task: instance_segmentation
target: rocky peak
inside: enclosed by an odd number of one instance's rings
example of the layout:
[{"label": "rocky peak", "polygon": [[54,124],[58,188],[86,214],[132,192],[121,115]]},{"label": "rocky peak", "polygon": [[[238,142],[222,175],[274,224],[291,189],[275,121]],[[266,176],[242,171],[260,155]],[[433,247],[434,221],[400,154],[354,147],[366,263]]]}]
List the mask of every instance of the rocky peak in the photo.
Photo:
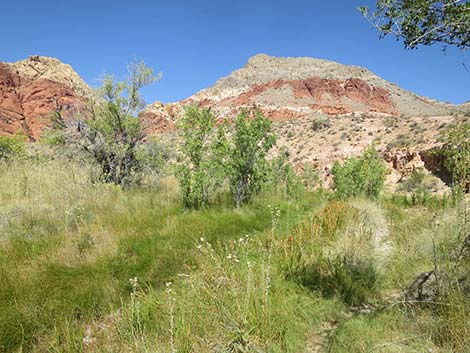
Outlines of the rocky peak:
[{"label": "rocky peak", "polygon": [[78,94],[84,96],[88,96],[91,92],[90,88],[74,70],[70,65],[62,63],[62,62],[55,58],[35,55],[23,60],[13,63],[8,64],[13,71],[17,72],[22,79],[28,81],[32,81],[40,79],[47,79],[63,85]]},{"label": "rocky peak", "polygon": [[39,56],[33,56],[29,58],[13,63],[0,63],[0,134],[12,134],[18,131],[22,131],[33,141],[38,139],[43,131],[50,123],[50,114],[54,111],[59,111],[65,119],[69,119],[80,111],[86,101],[87,97],[91,94],[91,90],[70,65],[65,64],[54,58]]},{"label": "rocky peak", "polygon": [[[181,115],[186,104],[197,104],[212,108],[217,115],[229,117],[237,113],[240,107],[257,106],[265,115],[273,120],[304,119],[318,114],[337,115],[356,113],[381,113],[394,115],[421,116],[447,115],[455,108],[450,105],[420,97],[381,78],[365,68],[346,65],[327,60],[304,57],[294,58],[290,57],[282,58],[259,54],[249,59],[245,66],[232,72],[229,76],[219,79],[213,86],[196,93],[182,101],[169,104],[165,108],[149,105],[143,115],[149,134],[170,128]],[[164,122],[163,126],[158,124]]]},{"label": "rocky peak", "polygon": [[[326,181],[330,179],[331,167],[335,161],[359,154],[368,146],[373,143],[389,165],[392,172],[388,176],[390,185],[394,185],[414,170],[419,168],[432,169],[426,152],[439,146],[438,135],[440,130],[454,120],[450,114],[464,108],[421,97],[381,78],[365,68],[345,65],[327,60],[311,58],[279,58],[260,53],[249,59],[245,66],[220,79],[213,85],[179,102],[167,104],[156,103],[148,106],[141,115],[148,134],[161,133],[173,140],[175,135],[164,131],[175,129],[175,122],[184,114],[184,107],[190,104],[211,108],[218,118],[233,117],[241,107],[256,107],[274,122],[273,126],[278,138],[278,146],[287,148],[292,164],[301,169],[305,163],[314,165]],[[172,140],[174,146],[179,144]]]},{"label": "rocky peak", "polygon": [[257,81],[256,83],[264,83],[279,79],[304,79],[312,77],[340,79],[345,79],[353,77],[367,79],[377,79],[378,77],[368,70],[360,67],[343,65],[332,61],[307,57],[276,57],[263,54],[253,56],[249,59],[247,64],[241,69],[235,71],[229,76],[246,77],[251,77]]}]

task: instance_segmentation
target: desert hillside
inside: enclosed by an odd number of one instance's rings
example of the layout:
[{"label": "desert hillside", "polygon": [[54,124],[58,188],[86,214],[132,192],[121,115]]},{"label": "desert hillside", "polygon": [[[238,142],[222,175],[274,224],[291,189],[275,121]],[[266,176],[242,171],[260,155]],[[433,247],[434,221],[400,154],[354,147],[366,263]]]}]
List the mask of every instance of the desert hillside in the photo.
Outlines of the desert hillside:
[{"label": "desert hillside", "polygon": [[301,169],[307,164],[313,165],[321,174],[326,182],[330,182],[330,173],[333,163],[361,153],[367,146],[374,144],[389,165],[388,185],[393,188],[414,170],[420,168],[442,176],[445,172],[439,162],[434,160],[431,152],[440,146],[439,136],[442,130],[454,121],[454,115],[466,111],[466,105],[456,106],[419,96],[381,78],[364,68],[344,65],[330,61],[311,58],[277,58],[262,54],[250,58],[246,66],[217,81],[216,85],[203,90],[180,102],[167,104],[156,102],[150,105],[141,113],[140,117],[149,135],[158,135],[164,140],[169,140],[174,147],[179,145],[178,134],[175,130],[175,123],[183,116],[185,106],[195,104],[212,109],[219,118],[233,118],[241,108],[255,107],[263,112],[265,116],[274,122],[274,130],[278,137],[277,149],[288,148],[290,163]]},{"label": "desert hillside", "polygon": [[38,56],[32,56],[27,59],[12,63],[0,63],[0,135],[7,135],[22,131],[33,141],[38,139],[45,126],[49,125],[51,112],[58,111],[65,118],[71,118],[85,102],[91,91],[89,87],[73,69],[70,65],[64,64],[54,58]]},{"label": "desert hillside", "polygon": [[226,117],[236,114],[239,108],[255,106],[264,112],[267,117],[274,121],[281,120],[309,118],[317,114],[323,114],[333,116],[355,113],[380,113],[396,116],[434,116],[447,115],[459,109],[454,106],[416,95],[384,80],[365,68],[343,65],[332,61],[310,58],[281,58],[260,54],[249,59],[245,67],[234,71],[228,76],[217,81],[215,85],[196,93],[180,102],[163,105],[158,102],[149,105],[141,116],[150,133],[166,130],[173,127],[176,120],[181,116],[183,107],[195,103],[207,107],[211,107],[218,115]]},{"label": "desert hillside", "polygon": [[[364,68],[344,65],[330,61],[311,58],[279,58],[261,54],[250,58],[244,67],[217,81],[214,86],[205,89],[179,102],[167,104],[156,102],[149,105],[141,112],[140,118],[148,136],[157,135],[177,149],[181,142],[174,125],[183,115],[184,107],[195,104],[210,108],[220,118],[233,118],[241,108],[255,108],[261,110],[267,118],[274,122],[274,130],[278,137],[277,147],[271,153],[275,156],[282,147],[288,149],[290,162],[299,170],[307,164],[314,166],[328,184],[332,163],[361,153],[367,146],[374,144],[389,166],[388,184],[393,187],[416,168],[424,168],[438,175],[442,168],[431,156],[430,151],[440,146],[439,137],[440,131],[453,122],[455,113],[468,111],[468,104],[456,106],[421,97],[381,78]],[[77,115],[91,93],[91,89],[70,66],[53,58],[33,56],[15,63],[0,63],[0,134],[12,134],[17,131],[23,131],[32,141],[38,140],[46,127],[50,125],[51,112],[59,112],[67,121]]]}]

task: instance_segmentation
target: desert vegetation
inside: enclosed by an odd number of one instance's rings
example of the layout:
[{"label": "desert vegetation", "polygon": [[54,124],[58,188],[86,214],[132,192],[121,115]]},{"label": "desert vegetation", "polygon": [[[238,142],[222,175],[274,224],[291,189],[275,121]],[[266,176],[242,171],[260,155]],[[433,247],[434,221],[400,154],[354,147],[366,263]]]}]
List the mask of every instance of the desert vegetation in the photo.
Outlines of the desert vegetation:
[{"label": "desert vegetation", "polygon": [[[383,135],[397,134],[388,149],[409,147],[411,134],[421,137],[427,130],[412,118],[369,114],[328,117],[314,116],[303,126],[292,121],[277,127],[259,110],[240,107],[236,117],[220,116],[196,104],[186,107],[170,141],[148,137],[137,117],[145,104],[139,90],[158,79],[145,64],[132,64],[126,81],[106,77],[101,88],[74,119],[64,119],[59,108],[51,114],[49,128],[34,144],[21,134],[0,137],[0,352],[150,352],[190,353],[301,352],[357,353],[370,352],[470,352],[470,141],[470,127],[466,119],[448,125],[435,120],[442,141],[433,152],[451,177],[446,192],[437,193],[436,180],[426,168],[414,168],[392,192],[384,185],[389,171],[374,142]],[[468,2],[392,1],[378,1],[375,13],[363,7],[362,12],[385,35],[396,35],[408,49],[438,42],[468,48]],[[307,154],[317,158],[321,146],[331,145],[336,150],[339,144],[348,145],[349,156],[331,164],[329,179],[311,163],[291,164]],[[277,131],[298,142],[295,149],[290,149]],[[315,137],[317,146],[305,146],[303,135]],[[399,118],[407,121],[407,128],[398,126]],[[330,144],[332,135],[337,135],[336,145]],[[364,121],[378,121],[365,128]]]},{"label": "desert vegetation", "polygon": [[[454,174],[455,192],[439,196],[433,194],[425,176],[417,170],[396,194],[384,190],[385,165],[372,146],[360,155],[333,167],[333,190],[324,189],[318,180],[318,173],[306,166],[301,172],[289,164],[288,151],[283,148],[277,157],[266,157],[276,141],[269,122],[260,113],[242,111],[233,124],[218,124],[210,110],[192,107],[187,110],[180,129],[184,143],[176,155],[171,155],[163,142],[140,140],[134,144],[122,139],[138,135],[137,120],[119,127],[120,110],[106,100],[96,103],[104,122],[91,121],[86,129],[72,133],[77,125],[63,127],[60,148],[47,137],[46,143],[27,144],[22,136],[1,138],[2,157],[0,167],[0,259],[0,350],[7,352],[379,352],[431,351],[436,352],[467,352],[470,344],[470,304],[468,199],[464,194],[468,179],[468,145],[460,137],[467,125],[452,126],[443,133],[450,168]],[[106,147],[102,155],[119,157],[117,178],[109,179],[104,162],[88,151]],[[139,169],[126,169],[119,163],[130,156],[141,163]],[[100,138],[81,144],[92,130]]]},{"label": "desert vegetation", "polygon": [[[146,353],[390,353],[401,352],[470,353],[470,135],[469,102],[458,106],[419,96],[385,80],[366,69],[314,58],[276,58],[262,53],[251,58],[246,66],[180,102],[145,104],[142,89],[161,78],[142,62],[131,63],[125,80],[106,75],[95,93],[70,67],[56,59],[34,55],[25,60],[0,65],[0,353],[98,353],[113,352]],[[360,6],[359,10],[383,37],[392,35],[408,49],[439,44],[465,50],[470,46],[470,0],[377,0],[374,9]],[[235,27],[212,8],[201,6],[188,17],[179,6],[177,13],[185,23],[160,21],[157,27],[145,17],[133,23],[134,10],[125,15],[125,39],[119,38],[120,30],[99,13],[97,5],[87,25],[101,33],[94,51],[106,53],[110,41],[129,48],[150,46],[167,50],[157,37],[141,42],[133,27],[178,29],[171,43],[189,53],[209,52],[209,46],[194,47],[178,41],[189,27],[196,46],[205,39],[196,29],[202,27],[225,52],[213,58],[239,60],[232,39],[245,38],[241,26]],[[295,50],[284,25],[282,36],[272,30],[285,20],[277,13],[276,20],[258,27],[243,15],[251,40],[257,40],[259,28]],[[47,25],[46,8],[42,3],[36,17]],[[60,43],[76,44],[73,30]],[[196,18],[198,12],[211,12],[218,17]],[[237,28],[227,40],[222,27]],[[54,29],[75,26],[58,21]],[[106,33],[100,27],[113,29],[109,41]],[[361,50],[363,42],[348,41]],[[250,13],[265,13],[252,5]],[[51,11],[59,19],[61,11]]]},{"label": "desert vegetation", "polygon": [[[298,188],[289,193],[268,184],[248,202],[235,209],[229,186],[222,187],[220,196],[208,206],[195,210],[185,208],[176,179],[167,172],[156,182],[126,188],[90,181],[90,171],[78,162],[31,157],[4,162],[1,167],[1,262],[0,339],[2,351],[114,352],[205,352],[215,351],[238,352],[302,352],[313,346],[334,352],[361,352],[379,349],[384,352],[432,349],[437,352],[465,352],[468,347],[469,326],[468,271],[468,224],[464,216],[464,200],[439,197],[417,204],[406,202],[406,196],[384,194],[377,200],[368,199],[367,194],[339,200],[327,190]],[[433,272],[419,289],[412,286],[421,274]]]}]

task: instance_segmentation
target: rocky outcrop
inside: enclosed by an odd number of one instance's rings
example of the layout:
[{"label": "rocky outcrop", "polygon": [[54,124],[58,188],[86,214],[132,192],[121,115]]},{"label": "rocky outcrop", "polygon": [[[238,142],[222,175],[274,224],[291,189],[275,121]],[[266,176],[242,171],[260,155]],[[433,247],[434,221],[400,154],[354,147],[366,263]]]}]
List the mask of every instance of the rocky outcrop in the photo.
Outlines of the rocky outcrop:
[{"label": "rocky outcrop", "polygon": [[330,61],[310,58],[277,58],[262,54],[251,58],[245,67],[233,72],[227,77],[221,79],[213,86],[201,91],[182,101],[166,105],[156,104],[148,106],[141,116],[150,134],[170,129],[182,114],[184,106],[195,104],[205,107],[211,107],[216,114],[222,117],[230,117],[236,114],[241,107],[255,106],[266,114],[271,119],[275,121],[311,117],[316,114],[324,114],[333,116],[355,113],[380,113],[392,115],[422,116],[445,115],[452,111],[455,107],[416,95],[380,78],[368,70],[360,67],[344,65]]},{"label": "rocky outcrop", "polygon": [[22,131],[33,141],[38,139],[44,129],[48,126],[50,119],[50,114],[55,111],[60,112],[64,119],[69,119],[79,112],[86,102],[86,97],[91,93],[90,89],[69,65],[63,64],[58,59],[36,56],[12,64],[0,62],[0,134],[12,134],[18,131]]}]

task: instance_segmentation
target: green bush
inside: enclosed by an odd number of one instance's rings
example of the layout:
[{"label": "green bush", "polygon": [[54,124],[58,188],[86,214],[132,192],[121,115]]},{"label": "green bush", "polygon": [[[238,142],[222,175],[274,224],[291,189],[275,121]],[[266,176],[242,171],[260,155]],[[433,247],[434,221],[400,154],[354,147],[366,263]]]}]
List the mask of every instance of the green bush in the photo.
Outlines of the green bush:
[{"label": "green bush", "polygon": [[293,167],[288,161],[289,155],[288,151],[284,148],[285,149],[281,149],[279,156],[272,159],[270,162],[269,186],[274,189],[283,190],[286,196],[298,195],[303,188],[302,181],[303,181],[299,175],[297,175]]},{"label": "green bush", "polygon": [[132,183],[141,166],[137,157],[137,150],[145,135],[142,127],[137,117],[140,110],[144,108],[145,103],[139,92],[143,87],[154,82],[158,79],[153,73],[152,69],[147,67],[144,63],[135,63],[129,66],[129,76],[127,80],[118,83],[112,76],[106,76],[103,80],[103,86],[98,90],[99,96],[96,101],[89,103],[89,109],[83,121],[80,122],[79,137],[78,143],[83,150],[87,152],[99,168],[99,180],[107,183],[111,183],[121,186],[126,186]]},{"label": "green bush", "polygon": [[401,183],[398,190],[406,192],[411,193],[411,205],[422,205],[427,204],[432,197],[432,192],[436,191],[438,186],[436,178],[434,178],[430,175],[425,174],[424,172],[418,169],[419,170],[413,170],[412,174]]},{"label": "green bush", "polygon": [[152,175],[161,176],[163,172],[165,165],[172,155],[166,145],[162,143],[156,139],[152,138],[145,142],[140,144],[136,152],[136,159],[138,160],[140,167],[140,173],[147,175]]},{"label": "green bush", "polygon": [[231,190],[236,206],[240,207],[242,203],[249,202],[254,195],[259,192],[264,182],[266,182],[269,169],[266,155],[275,144],[276,138],[272,131],[271,122],[258,111],[254,112],[250,117],[248,112],[242,111],[235,120],[233,136],[227,146],[227,173]]},{"label": "green bush", "polygon": [[329,118],[321,117],[317,117],[313,119],[311,125],[312,130],[316,132],[321,131],[327,129],[331,127],[331,122]]},{"label": "green bush", "polygon": [[184,117],[180,120],[179,125],[182,132],[183,143],[181,148],[180,163],[177,170],[177,174],[182,194],[183,202],[186,207],[198,209],[207,205],[213,198],[217,191],[223,183],[224,175],[222,164],[220,159],[224,153],[226,144],[224,135],[217,134],[215,129],[216,119],[213,113],[208,109],[201,109],[196,106],[191,106],[186,109]]},{"label": "green bush", "polygon": [[460,186],[468,189],[470,182],[470,123],[465,120],[462,120],[445,131],[442,137],[444,145],[443,149],[439,152],[444,158],[444,166],[451,172],[454,184],[460,184]]},{"label": "green bush", "polygon": [[16,156],[23,154],[25,151],[27,138],[24,134],[20,133],[16,133],[11,136],[0,136],[0,161],[10,159]]},{"label": "green bush", "polygon": [[389,148],[404,148],[411,145],[413,142],[412,138],[409,135],[399,134],[394,141],[388,143],[387,146]]},{"label": "green bush", "polygon": [[320,175],[318,171],[313,165],[309,163],[305,163],[303,167],[303,170],[300,177],[302,182],[304,186],[307,190],[312,190],[317,189],[322,187],[322,184]]},{"label": "green bush", "polygon": [[45,132],[41,138],[41,142],[47,145],[52,147],[57,146],[61,146],[65,145],[67,140],[65,132],[61,130],[53,130]]},{"label": "green bush", "polygon": [[364,151],[362,155],[358,157],[348,158],[342,166],[336,161],[332,169],[332,173],[334,181],[334,185],[337,197],[342,199],[350,197],[361,196],[365,196],[371,198],[377,198],[384,187],[386,168],[383,161],[372,146]]},{"label": "green bush", "polygon": [[64,146],[67,142],[66,128],[66,124],[61,114],[60,110],[56,110],[50,115],[51,125],[50,129],[43,132],[42,136],[40,141],[45,144],[52,147],[57,146]]}]

